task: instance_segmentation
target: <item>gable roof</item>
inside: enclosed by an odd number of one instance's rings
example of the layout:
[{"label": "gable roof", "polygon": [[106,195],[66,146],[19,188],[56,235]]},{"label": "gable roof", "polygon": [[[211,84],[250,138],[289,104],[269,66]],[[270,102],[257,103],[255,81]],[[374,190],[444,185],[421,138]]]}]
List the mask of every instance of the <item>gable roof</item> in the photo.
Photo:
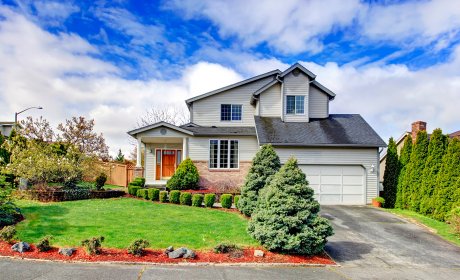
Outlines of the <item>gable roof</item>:
[{"label": "gable roof", "polygon": [[189,105],[195,101],[214,95],[224,91],[232,89],[252,82],[268,77],[274,75],[280,74],[282,72],[281,71],[277,69],[242,81],[241,81],[219,89],[202,94],[192,98],[188,99],[185,101],[187,105]]},{"label": "gable roof", "polygon": [[190,131],[185,129],[163,121],[156,123],[139,128],[132,130],[127,132],[128,134],[134,137],[138,134],[149,130],[157,128],[163,126],[179,132],[191,135],[193,135],[194,134]]},{"label": "gable roof", "polygon": [[280,76],[282,78],[291,72],[295,69],[298,69],[308,76],[311,80],[314,80],[316,77],[316,75],[314,74],[299,63],[297,62],[281,73]]},{"label": "gable roof", "polygon": [[380,137],[364,119],[359,114],[330,114],[328,118],[322,119],[310,119],[310,122],[283,122],[280,118],[255,116],[255,121],[259,144],[266,144],[270,143],[277,146],[326,146],[349,147],[386,147],[386,143]]}]

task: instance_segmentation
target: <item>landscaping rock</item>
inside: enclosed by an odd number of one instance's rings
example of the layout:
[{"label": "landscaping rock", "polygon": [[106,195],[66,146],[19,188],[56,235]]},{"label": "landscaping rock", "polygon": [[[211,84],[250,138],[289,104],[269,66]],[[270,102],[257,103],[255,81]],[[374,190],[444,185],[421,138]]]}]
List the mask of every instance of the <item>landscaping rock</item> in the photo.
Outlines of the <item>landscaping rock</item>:
[{"label": "landscaping rock", "polygon": [[187,249],[182,247],[180,248],[175,250],[169,253],[168,252],[168,257],[171,259],[181,258],[182,257],[187,253]]},{"label": "landscaping rock", "polygon": [[75,248],[60,248],[58,252],[60,254],[66,256],[72,256],[73,254],[76,250]]},{"label": "landscaping rock", "polygon": [[191,249],[185,248],[186,249],[186,253],[183,256],[184,259],[194,259],[196,257],[196,253],[192,250]]},{"label": "landscaping rock", "polygon": [[23,253],[31,249],[28,243],[24,242],[19,242],[12,245],[11,249],[14,251],[21,253]]},{"label": "landscaping rock", "polygon": [[264,252],[261,250],[254,250],[254,256],[257,257],[263,257],[264,256]]},{"label": "landscaping rock", "polygon": [[173,246],[170,246],[166,248],[164,252],[165,255],[167,255],[172,252],[174,251],[174,250]]}]

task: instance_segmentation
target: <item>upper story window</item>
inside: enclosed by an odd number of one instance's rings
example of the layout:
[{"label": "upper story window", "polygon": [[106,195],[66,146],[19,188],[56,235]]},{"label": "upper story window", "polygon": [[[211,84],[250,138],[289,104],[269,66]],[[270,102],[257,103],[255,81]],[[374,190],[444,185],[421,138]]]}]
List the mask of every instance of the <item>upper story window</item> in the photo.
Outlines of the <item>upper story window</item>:
[{"label": "upper story window", "polygon": [[221,104],[221,121],[241,121],[242,117],[242,105],[230,104]]},{"label": "upper story window", "polygon": [[301,95],[287,95],[286,98],[286,114],[297,114],[302,115],[300,114],[305,114],[305,96]]}]

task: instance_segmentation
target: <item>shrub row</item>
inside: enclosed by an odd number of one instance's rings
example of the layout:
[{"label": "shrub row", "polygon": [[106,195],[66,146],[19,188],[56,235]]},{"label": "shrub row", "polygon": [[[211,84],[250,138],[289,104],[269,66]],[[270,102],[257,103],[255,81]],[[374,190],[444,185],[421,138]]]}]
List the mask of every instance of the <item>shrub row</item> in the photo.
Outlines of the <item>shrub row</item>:
[{"label": "shrub row", "polygon": [[[161,191],[157,189],[153,188],[147,189],[138,188],[138,186],[132,186],[128,193],[134,193],[133,190],[136,190],[136,196],[147,200],[158,201],[164,203],[169,202],[175,204],[185,205],[190,206],[200,207],[204,204],[205,207],[212,208],[216,201],[216,194],[193,194],[193,195],[189,192],[182,192],[178,190],[173,190],[168,193],[168,191]],[[230,209],[233,204],[237,205],[240,197],[239,195],[234,196],[231,194],[222,194],[220,198],[220,202],[223,208]]]},{"label": "shrub row", "polygon": [[109,190],[101,191],[86,189],[68,189],[64,190],[44,190],[46,191],[38,190],[32,190],[27,192],[31,199],[40,201],[41,202],[51,202],[70,201],[74,200],[95,199],[111,198],[124,196],[126,192],[118,190]]}]

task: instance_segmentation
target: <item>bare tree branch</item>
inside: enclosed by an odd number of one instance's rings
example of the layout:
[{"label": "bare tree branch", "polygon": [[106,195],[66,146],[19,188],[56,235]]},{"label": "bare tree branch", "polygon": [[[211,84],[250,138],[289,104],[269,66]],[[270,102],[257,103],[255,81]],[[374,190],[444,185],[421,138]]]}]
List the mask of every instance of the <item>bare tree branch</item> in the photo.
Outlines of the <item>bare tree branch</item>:
[{"label": "bare tree branch", "polygon": [[55,134],[49,123],[46,119],[41,116],[35,120],[29,115],[27,118],[21,121],[18,129],[20,134],[24,136],[29,139],[34,139],[39,140],[45,142],[51,142],[55,140]]}]

